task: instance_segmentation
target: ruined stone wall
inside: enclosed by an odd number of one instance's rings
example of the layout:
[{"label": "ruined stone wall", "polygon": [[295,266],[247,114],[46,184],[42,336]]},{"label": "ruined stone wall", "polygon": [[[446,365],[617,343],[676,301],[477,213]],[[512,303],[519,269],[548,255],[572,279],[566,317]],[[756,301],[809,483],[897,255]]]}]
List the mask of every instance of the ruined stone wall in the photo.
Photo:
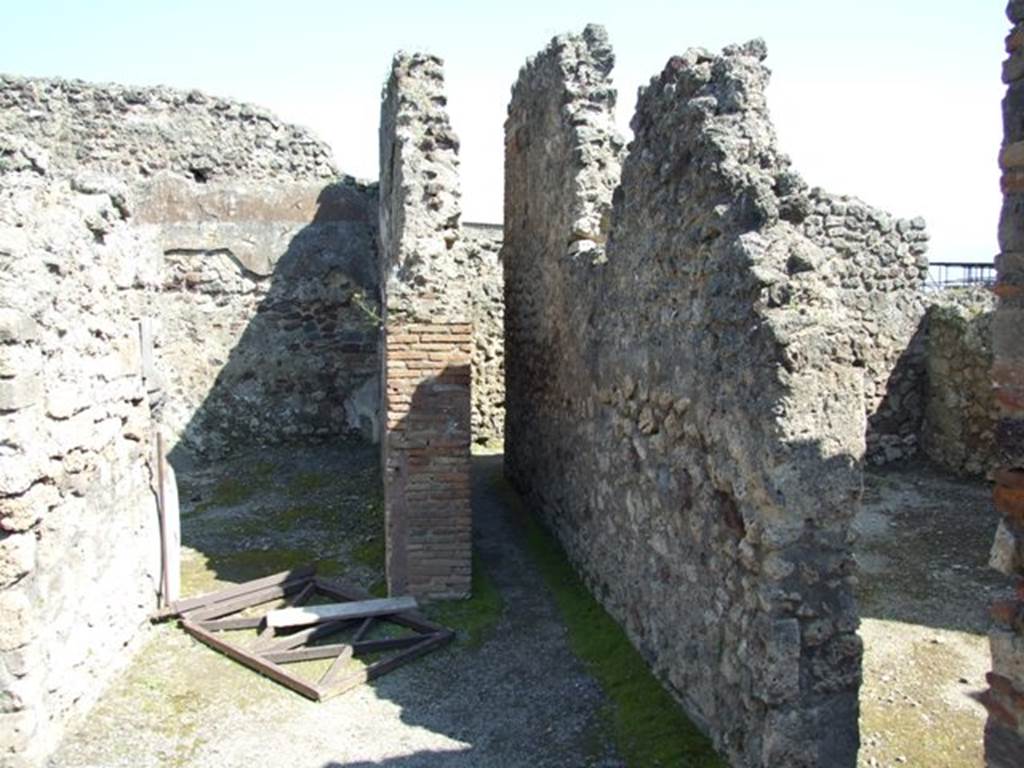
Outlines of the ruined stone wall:
[{"label": "ruined stone wall", "polygon": [[54,172],[88,168],[123,178],[149,177],[163,171],[200,182],[242,177],[251,181],[280,178],[331,181],[337,176],[328,147],[302,128],[285,123],[265,109],[192,91],[183,91],[163,87],[149,88],[0,75],[0,170],[9,145],[28,140],[40,151],[38,161]]},{"label": "ruined stone wall", "polygon": [[504,435],[504,287],[500,253],[503,235],[501,225],[474,224],[466,223],[463,227],[462,245],[466,255],[465,271],[470,282],[471,310],[473,329],[472,378],[472,436],[475,443],[487,445],[501,443]]},{"label": "ruined stone wall", "polygon": [[612,132],[611,52],[601,28],[590,27],[580,36],[559,37],[523,69],[515,86],[507,123],[505,244],[507,404],[506,472],[555,531],[594,592],[733,765],[852,766],[856,763],[860,644],[850,584],[849,524],[858,506],[865,407],[841,294],[829,284],[829,257],[795,225],[799,181],[776,151],[764,100],[764,45],[756,41],[716,56],[699,49],[674,58],[640,95],[607,243],[603,244],[622,145]]},{"label": "ruined stone wall", "polygon": [[[59,739],[64,719],[92,704],[155,604],[159,577],[160,553],[153,471],[155,389],[143,325],[157,310],[161,268],[157,245],[131,226],[134,206],[122,183],[94,176],[73,182],[29,170],[0,175],[0,618],[0,765],[14,766],[38,764]],[[40,148],[25,144],[26,152],[8,158],[29,169]]]},{"label": "ruined stone wall", "polygon": [[921,435],[921,446],[928,458],[954,473],[975,476],[986,476],[997,464],[995,449],[995,432],[998,415],[992,391],[991,372],[992,362],[991,331],[994,297],[986,288],[946,289],[931,296],[926,316],[926,384],[925,409]]},{"label": "ruined stone wall", "polygon": [[925,360],[923,321],[925,306],[923,290],[927,276],[927,234],[923,218],[898,219],[855,198],[831,194],[815,187],[793,205],[793,214],[804,234],[823,249],[831,262],[827,280],[839,291],[849,314],[856,366],[862,370],[867,417],[867,459],[880,465],[915,454],[924,410]]},{"label": "ruined stone wall", "polygon": [[441,59],[429,55],[398,53],[382,98],[380,137],[380,236],[384,321],[383,378],[384,410],[382,447],[387,535],[387,575],[390,594],[413,594],[430,598],[457,598],[469,595],[471,576],[471,516],[469,502],[469,449],[471,433],[470,366],[472,351],[472,310],[461,239],[458,140],[448,120]]},{"label": "ruined stone wall", "polygon": [[139,222],[159,243],[163,256],[162,285],[157,336],[159,365],[167,383],[169,397],[164,419],[179,442],[177,454],[215,456],[261,444],[324,439],[358,431],[369,437],[375,432],[376,409],[357,409],[362,387],[378,392],[378,281],[375,238],[376,190],[348,179],[329,184],[290,181],[268,185],[241,181],[199,184],[164,176],[142,186]]},{"label": "ruined stone wall", "polygon": [[1008,768],[1024,764],[1024,334],[1020,331],[1024,325],[1024,1],[1011,0],[1006,11],[1014,27],[1006,40],[1007,58],[1002,73],[1008,90],[1003,103],[1004,140],[1000,156],[1004,199],[999,228],[1000,255],[996,259],[998,304],[992,321],[993,368],[992,375],[999,412],[997,441],[999,468],[995,472],[994,503],[1002,516],[991,555],[992,566],[1012,579],[1017,587],[1016,599],[995,603],[992,610],[994,625],[990,633],[992,669],[988,676],[990,688],[984,696],[989,713],[985,731],[986,765],[992,768]]},{"label": "ruined stone wall", "polygon": [[[20,166],[47,168],[52,175],[76,178],[98,172],[111,174],[127,183],[139,207],[133,222],[157,240],[163,253],[160,304],[154,326],[157,359],[169,396],[165,414],[177,463],[267,443],[317,439],[358,432],[370,438],[376,432],[376,407],[367,406],[367,389],[377,393],[379,292],[376,247],[376,188],[342,177],[333,166],[328,148],[303,128],[286,124],[263,109],[194,92],[0,76],[0,172]],[[29,157],[17,147],[30,141]]]}]

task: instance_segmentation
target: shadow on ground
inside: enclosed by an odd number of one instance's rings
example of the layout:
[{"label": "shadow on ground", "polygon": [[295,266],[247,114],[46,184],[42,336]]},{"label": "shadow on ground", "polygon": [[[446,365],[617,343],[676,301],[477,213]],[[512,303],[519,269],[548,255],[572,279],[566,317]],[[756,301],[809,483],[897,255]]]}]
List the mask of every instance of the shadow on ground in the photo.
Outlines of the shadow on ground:
[{"label": "shadow on ground", "polygon": [[919,765],[931,768],[972,768],[984,764],[982,736],[986,713],[975,697],[984,687],[990,661],[987,636],[989,603],[1010,589],[1005,580],[987,565],[997,520],[987,482],[958,479],[923,462],[918,461],[866,471],[864,505],[856,521],[859,573],[858,600],[862,618],[860,634],[864,643],[863,681],[860,694],[861,766]]},{"label": "shadow on ground", "polygon": [[[430,616],[461,630],[457,642],[326,703],[312,703],[192,640],[172,624],[159,625],[128,671],[108,691],[86,721],[67,738],[54,761],[64,768],[134,766],[250,766],[255,758],[267,766],[613,766],[625,765],[611,739],[607,700],[569,647],[561,616],[523,544],[524,533],[493,482],[502,460],[500,455],[473,458],[475,546],[478,570],[486,577],[474,586],[482,602],[443,604],[427,609]],[[228,580],[242,580],[292,566],[301,555],[333,566],[334,575],[372,587],[383,575],[378,533],[383,531],[374,496],[365,489],[379,487],[376,447],[356,443],[314,448],[271,448],[200,467],[181,480],[186,539],[193,542],[185,582],[194,593]],[[293,514],[293,509],[322,506],[327,510],[312,516]]]}]

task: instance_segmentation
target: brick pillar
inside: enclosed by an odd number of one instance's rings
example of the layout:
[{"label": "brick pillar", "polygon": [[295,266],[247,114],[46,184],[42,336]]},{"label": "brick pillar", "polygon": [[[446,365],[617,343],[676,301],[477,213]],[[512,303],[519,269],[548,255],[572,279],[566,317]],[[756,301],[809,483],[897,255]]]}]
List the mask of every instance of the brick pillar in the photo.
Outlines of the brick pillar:
[{"label": "brick pillar", "polygon": [[993,378],[998,406],[997,449],[1000,467],[995,474],[994,504],[1002,516],[991,555],[991,566],[1016,580],[1016,598],[993,605],[993,626],[990,633],[992,670],[988,675],[989,688],[984,699],[989,712],[985,733],[986,764],[992,768],[1009,768],[1024,765],[1024,571],[1024,334],[1020,333],[1024,327],[1024,1],[1014,0],[1006,9],[1014,28],[1005,43],[1010,56],[1004,64],[1003,79],[1009,88],[1003,104],[1004,142],[999,156],[1004,200],[999,229],[1000,253],[996,260],[998,305],[993,320]]},{"label": "brick pillar", "polygon": [[441,60],[428,55],[398,53],[383,98],[380,135],[381,158],[380,229],[384,318],[383,373],[385,428],[382,440],[387,538],[387,575],[390,594],[411,594],[426,598],[459,598],[469,596],[471,579],[471,524],[469,474],[469,450],[471,434],[470,367],[472,344],[468,282],[461,247],[457,140],[446,114]]}]

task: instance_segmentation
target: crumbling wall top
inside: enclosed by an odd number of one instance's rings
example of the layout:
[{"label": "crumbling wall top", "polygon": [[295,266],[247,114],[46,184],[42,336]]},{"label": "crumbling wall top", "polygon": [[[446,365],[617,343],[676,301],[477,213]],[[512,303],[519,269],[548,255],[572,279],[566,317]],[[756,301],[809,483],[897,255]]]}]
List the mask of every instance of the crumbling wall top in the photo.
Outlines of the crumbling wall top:
[{"label": "crumbling wall top", "polygon": [[4,172],[4,156],[13,155],[15,138],[35,144],[38,163],[54,173],[65,175],[81,169],[100,171],[125,179],[147,178],[164,170],[200,182],[233,178],[313,180],[329,179],[338,175],[328,146],[305,129],[284,122],[265,109],[205,94],[197,90],[184,91],[165,87],[136,87],[113,84],[93,84],[78,80],[31,78],[0,75],[0,173]]}]

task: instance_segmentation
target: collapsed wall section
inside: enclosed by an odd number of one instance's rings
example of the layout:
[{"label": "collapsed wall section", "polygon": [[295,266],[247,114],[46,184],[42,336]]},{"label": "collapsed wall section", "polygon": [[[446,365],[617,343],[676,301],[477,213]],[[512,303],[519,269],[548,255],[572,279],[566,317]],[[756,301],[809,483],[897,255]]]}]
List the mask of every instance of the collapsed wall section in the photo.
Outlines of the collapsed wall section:
[{"label": "collapsed wall section", "polygon": [[596,595],[732,763],[753,766],[854,766],[857,752],[857,703],[861,649],[851,588],[850,522],[858,507],[866,409],[840,295],[829,283],[829,256],[785,217],[794,202],[781,193],[794,178],[776,151],[763,95],[767,79],[762,42],[728,48],[719,56],[695,49],[673,59],[640,95],[606,246],[602,246],[620,154],[611,126],[610,50],[601,28],[590,27],[580,36],[558,37],[523,69],[515,86],[506,128],[506,473],[555,531]]},{"label": "collapsed wall section", "polygon": [[381,279],[384,312],[382,454],[384,472],[388,586],[391,594],[412,594],[429,598],[464,598],[470,593],[471,521],[469,498],[469,449],[471,432],[470,361],[472,350],[471,306],[461,242],[458,140],[448,120],[441,59],[426,54],[396,54],[382,100],[380,136],[380,215]]},{"label": "collapsed wall section", "polygon": [[994,505],[1002,515],[991,554],[991,566],[1013,579],[1017,587],[1016,599],[998,602],[992,606],[993,627],[990,632],[992,670],[987,677],[990,687],[983,697],[989,713],[985,731],[986,765],[992,768],[1008,768],[1024,764],[1024,335],[1020,332],[1024,324],[1024,1],[1010,0],[1006,13],[1014,26],[1005,43],[1009,58],[1004,62],[1003,79],[1008,88],[1003,103],[1003,144],[998,158],[1003,172],[1001,184],[1004,197],[999,227],[1000,254],[996,260],[997,281],[995,292],[999,298],[992,321],[993,366],[992,373],[999,418],[996,433],[999,468],[995,471]]},{"label": "collapsed wall section", "polygon": [[38,765],[59,740],[64,719],[92,704],[156,602],[160,567],[155,458],[156,408],[159,403],[145,318],[152,316],[160,284],[160,253],[155,243],[128,225],[134,210],[122,182],[94,177],[87,185],[28,171],[0,176],[0,362],[0,765]]}]

